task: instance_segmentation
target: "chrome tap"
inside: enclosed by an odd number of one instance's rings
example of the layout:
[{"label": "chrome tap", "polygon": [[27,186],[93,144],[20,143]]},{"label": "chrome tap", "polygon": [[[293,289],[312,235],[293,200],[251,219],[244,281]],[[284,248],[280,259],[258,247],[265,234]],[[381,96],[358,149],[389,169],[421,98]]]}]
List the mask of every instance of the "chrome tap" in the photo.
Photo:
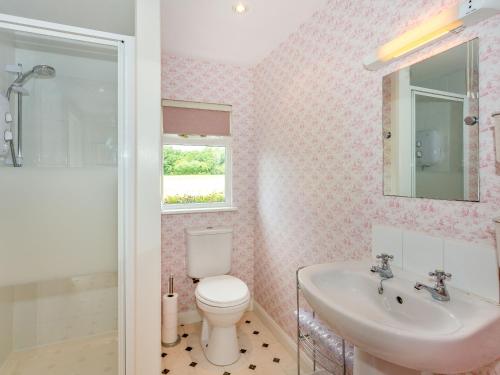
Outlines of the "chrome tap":
[{"label": "chrome tap", "polygon": [[445,280],[450,279],[452,275],[442,270],[435,270],[434,272],[430,272],[428,276],[434,277],[436,282],[435,286],[433,287],[428,286],[419,282],[415,283],[415,289],[419,290],[423,289],[428,291],[431,295],[433,299],[440,301],[450,301],[450,296],[446,287]]},{"label": "chrome tap", "polygon": [[376,258],[381,260],[381,266],[372,266],[370,270],[372,272],[377,273],[384,279],[385,279],[393,278],[393,273],[390,267],[390,266],[389,262],[393,260],[394,256],[383,253],[382,254],[376,255]]},{"label": "chrome tap", "polygon": [[383,253],[376,256],[376,258],[381,260],[381,266],[372,266],[370,270],[371,272],[378,273],[381,279],[378,289],[378,294],[383,294],[384,290],[383,285],[383,281],[394,277],[392,270],[391,270],[389,262],[394,259],[393,255]]}]

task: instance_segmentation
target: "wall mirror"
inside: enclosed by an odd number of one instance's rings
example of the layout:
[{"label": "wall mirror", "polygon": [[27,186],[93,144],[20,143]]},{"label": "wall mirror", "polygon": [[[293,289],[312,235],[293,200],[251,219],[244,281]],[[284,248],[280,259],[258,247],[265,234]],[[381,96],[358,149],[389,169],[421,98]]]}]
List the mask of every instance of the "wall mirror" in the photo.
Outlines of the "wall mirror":
[{"label": "wall mirror", "polygon": [[477,38],[383,77],[383,140],[384,162],[384,195],[450,200],[471,201],[479,201],[479,138],[478,119],[479,99],[478,90],[479,80],[478,39]]}]

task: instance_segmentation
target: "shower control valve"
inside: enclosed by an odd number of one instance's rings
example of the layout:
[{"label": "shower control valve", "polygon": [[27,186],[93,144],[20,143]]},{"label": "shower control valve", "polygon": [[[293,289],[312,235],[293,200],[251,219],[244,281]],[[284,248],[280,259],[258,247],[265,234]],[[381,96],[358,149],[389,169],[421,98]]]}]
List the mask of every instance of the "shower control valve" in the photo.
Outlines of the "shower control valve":
[{"label": "shower control valve", "polygon": [[11,123],[13,120],[12,114],[10,112],[6,112],[5,115],[5,122],[7,123]]},{"label": "shower control valve", "polygon": [[8,142],[8,141],[12,141],[13,139],[13,134],[11,130],[5,130],[4,135],[4,140]]}]

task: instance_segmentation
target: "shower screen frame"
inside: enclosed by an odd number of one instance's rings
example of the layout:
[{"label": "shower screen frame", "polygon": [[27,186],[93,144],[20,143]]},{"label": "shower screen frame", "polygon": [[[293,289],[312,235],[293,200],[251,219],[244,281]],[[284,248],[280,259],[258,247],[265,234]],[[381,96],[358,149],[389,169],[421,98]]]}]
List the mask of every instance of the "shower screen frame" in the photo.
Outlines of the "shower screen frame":
[{"label": "shower screen frame", "polygon": [[117,51],[117,103],[118,145],[117,158],[118,184],[117,199],[118,215],[117,219],[118,229],[118,351],[118,375],[134,375],[134,296],[134,226],[134,187],[135,171],[134,167],[135,151],[135,107],[134,87],[135,57],[135,37],[48,22],[9,15],[0,13],[0,30],[20,31],[32,34],[100,45],[116,47]]}]

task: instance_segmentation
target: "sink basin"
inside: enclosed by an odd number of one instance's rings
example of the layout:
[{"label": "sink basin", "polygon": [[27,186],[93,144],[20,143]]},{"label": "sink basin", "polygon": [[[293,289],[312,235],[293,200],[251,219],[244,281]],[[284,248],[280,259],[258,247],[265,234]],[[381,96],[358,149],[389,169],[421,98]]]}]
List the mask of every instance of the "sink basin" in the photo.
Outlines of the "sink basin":
[{"label": "sink basin", "polygon": [[449,291],[452,299],[448,302],[435,301],[428,292],[414,290],[415,281],[432,282],[393,267],[394,277],[383,282],[384,292],[381,296],[378,292],[380,277],[369,271],[371,264],[366,261],[314,265],[307,267],[299,271],[299,284],[306,299],[322,320],[341,336],[355,345],[357,350],[367,353],[372,356],[404,368],[441,373],[454,373],[470,371],[485,365],[500,357],[500,306],[450,287]]}]

